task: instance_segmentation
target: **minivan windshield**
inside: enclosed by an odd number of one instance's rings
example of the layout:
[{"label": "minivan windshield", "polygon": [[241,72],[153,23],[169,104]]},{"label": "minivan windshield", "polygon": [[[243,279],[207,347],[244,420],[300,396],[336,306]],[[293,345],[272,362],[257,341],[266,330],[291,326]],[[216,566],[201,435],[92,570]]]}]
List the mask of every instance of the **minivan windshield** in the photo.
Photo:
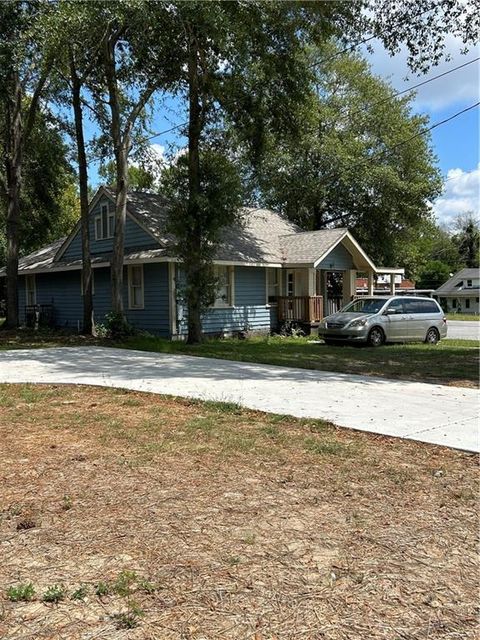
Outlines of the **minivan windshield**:
[{"label": "minivan windshield", "polygon": [[372,298],[366,297],[364,298],[360,298],[353,301],[340,310],[342,312],[368,314],[373,314],[378,313],[385,304],[389,298]]}]

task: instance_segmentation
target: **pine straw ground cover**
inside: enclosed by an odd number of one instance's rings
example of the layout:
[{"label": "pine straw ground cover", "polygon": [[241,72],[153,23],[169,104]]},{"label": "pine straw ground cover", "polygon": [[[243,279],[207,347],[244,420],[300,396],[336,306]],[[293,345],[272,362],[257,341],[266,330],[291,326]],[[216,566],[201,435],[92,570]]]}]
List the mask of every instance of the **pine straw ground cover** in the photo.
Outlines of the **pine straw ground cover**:
[{"label": "pine straw ground cover", "polygon": [[476,459],[467,454],[438,447],[341,430],[323,422],[263,414],[226,404],[201,403],[110,389],[53,386],[43,387],[0,386],[0,637],[6,639],[240,639],[419,640],[475,638],[477,630],[478,562],[476,547]]}]

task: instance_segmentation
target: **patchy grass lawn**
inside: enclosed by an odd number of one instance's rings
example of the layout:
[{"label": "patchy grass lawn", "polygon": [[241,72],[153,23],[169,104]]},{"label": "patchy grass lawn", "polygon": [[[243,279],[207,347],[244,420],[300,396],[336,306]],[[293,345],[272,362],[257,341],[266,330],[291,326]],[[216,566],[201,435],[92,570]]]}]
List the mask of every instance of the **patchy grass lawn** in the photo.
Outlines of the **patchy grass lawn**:
[{"label": "patchy grass lawn", "polygon": [[471,314],[451,313],[447,313],[446,316],[448,320],[470,321],[478,321],[480,320],[480,316],[477,314]]},{"label": "patchy grass lawn", "polygon": [[479,576],[476,544],[478,475],[474,456],[443,448],[338,429],[324,422],[264,414],[225,404],[193,402],[118,390],[78,387],[0,386],[0,469],[2,561],[0,565],[0,635],[4,640],[50,638],[154,639],[349,640],[403,639],[466,640],[476,637]]},{"label": "patchy grass lawn", "polygon": [[292,338],[272,337],[264,338],[208,340],[199,345],[188,345],[182,342],[175,342],[149,337],[134,337],[117,346],[141,350],[194,355],[285,366],[367,375],[470,386],[478,385],[479,356],[479,341],[445,340],[437,345],[415,344],[403,344],[385,345],[379,348],[351,346],[328,346],[321,342],[317,342],[302,338]]}]

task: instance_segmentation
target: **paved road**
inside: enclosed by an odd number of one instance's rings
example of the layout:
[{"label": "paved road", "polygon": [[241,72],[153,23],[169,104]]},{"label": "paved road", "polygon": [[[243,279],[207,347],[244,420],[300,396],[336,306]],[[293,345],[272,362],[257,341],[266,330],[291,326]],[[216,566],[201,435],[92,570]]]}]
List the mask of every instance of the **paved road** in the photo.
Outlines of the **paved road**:
[{"label": "paved road", "polygon": [[478,423],[478,392],[473,389],[343,374],[177,355],[160,354],[95,347],[62,348],[0,351],[0,382],[13,382],[90,384],[204,399],[236,402],[250,408],[300,417],[325,418],[340,426],[443,445],[470,451],[480,451]]},{"label": "paved road", "polygon": [[447,337],[451,339],[480,340],[480,322],[476,321],[460,321],[448,320],[447,322],[448,332]]}]

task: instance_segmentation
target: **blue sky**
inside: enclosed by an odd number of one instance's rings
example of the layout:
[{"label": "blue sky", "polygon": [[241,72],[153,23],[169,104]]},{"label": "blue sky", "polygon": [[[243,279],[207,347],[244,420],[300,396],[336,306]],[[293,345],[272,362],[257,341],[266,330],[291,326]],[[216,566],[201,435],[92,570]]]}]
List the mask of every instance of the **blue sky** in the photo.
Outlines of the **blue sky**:
[{"label": "blue sky", "polygon": [[[479,138],[479,117],[480,109],[477,107],[440,126],[432,131],[432,146],[438,158],[439,168],[447,180],[444,184],[444,192],[432,205],[438,221],[446,226],[451,225],[456,215],[472,211],[478,216],[480,191]],[[480,66],[478,61],[473,64],[423,86],[418,89],[414,105],[417,112],[429,114],[431,124],[445,119],[480,100],[479,93]],[[375,46],[373,54],[367,56],[371,64],[373,72],[388,80],[399,91],[456,67],[480,56],[480,46],[473,48],[465,55],[460,54],[463,44],[452,36],[446,36],[445,51],[450,59],[433,68],[424,76],[415,76],[407,69],[405,52],[391,58],[379,43]]]},{"label": "blue sky", "polygon": [[[443,194],[432,205],[438,221],[446,226],[451,225],[456,215],[472,211],[479,216],[480,180],[479,147],[479,108],[477,107],[432,131],[432,144],[438,159],[439,167],[446,180]],[[415,112],[429,114],[432,125],[479,101],[479,81],[480,67],[478,62],[418,88],[414,106]],[[451,58],[430,70],[426,75],[415,76],[408,69],[404,51],[391,58],[379,43],[375,45],[373,53],[363,52],[370,63],[374,73],[389,81],[398,92],[429,78],[435,76],[480,56],[480,45],[463,56],[460,52],[462,44],[452,36],[446,36],[446,52]],[[177,100],[170,98],[157,112],[151,128],[155,132],[164,130],[184,121],[186,117]],[[177,131],[152,139],[152,154],[161,158],[169,143],[184,145],[184,141],[179,140]],[[95,186],[99,181],[96,166],[90,166],[90,179]]]}]

